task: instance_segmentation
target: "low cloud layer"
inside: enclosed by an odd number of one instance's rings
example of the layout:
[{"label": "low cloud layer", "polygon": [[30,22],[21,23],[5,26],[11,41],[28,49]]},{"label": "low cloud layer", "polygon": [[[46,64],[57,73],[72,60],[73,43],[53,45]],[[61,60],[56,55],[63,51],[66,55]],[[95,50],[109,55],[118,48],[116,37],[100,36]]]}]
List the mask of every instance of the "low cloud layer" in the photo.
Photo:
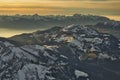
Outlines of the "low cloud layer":
[{"label": "low cloud layer", "polygon": [[25,0],[27,1],[21,0],[22,1],[18,0],[13,0],[15,1],[11,0],[3,1],[0,0],[1,1],[0,8],[0,14],[2,15],[9,14],[7,15],[20,14],[34,14],[36,13],[44,15],[61,14],[70,15],[76,13],[80,13],[87,14],[87,13],[99,15],[120,15],[120,1],[108,0],[83,0],[85,1],[81,0],[71,0],[73,1],[67,0],[64,1],[60,0],[46,0],[42,1],[38,0],[29,0],[31,1]]}]

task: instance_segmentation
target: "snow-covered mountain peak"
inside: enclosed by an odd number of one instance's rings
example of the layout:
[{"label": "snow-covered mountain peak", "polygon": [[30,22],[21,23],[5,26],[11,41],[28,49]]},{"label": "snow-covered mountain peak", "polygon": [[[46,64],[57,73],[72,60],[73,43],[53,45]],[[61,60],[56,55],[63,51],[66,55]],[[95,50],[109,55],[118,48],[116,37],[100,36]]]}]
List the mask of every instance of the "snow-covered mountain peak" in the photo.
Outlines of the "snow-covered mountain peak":
[{"label": "snow-covered mountain peak", "polygon": [[88,27],[79,25],[73,25],[75,24],[68,26],[63,28],[63,32],[69,32],[79,34],[94,35],[98,35],[98,32],[95,30]]}]

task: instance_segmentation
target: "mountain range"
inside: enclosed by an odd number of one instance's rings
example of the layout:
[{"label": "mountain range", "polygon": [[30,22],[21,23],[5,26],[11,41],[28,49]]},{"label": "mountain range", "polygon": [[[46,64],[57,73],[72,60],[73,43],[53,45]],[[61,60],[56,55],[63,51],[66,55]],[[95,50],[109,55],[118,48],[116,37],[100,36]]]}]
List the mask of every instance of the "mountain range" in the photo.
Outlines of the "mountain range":
[{"label": "mountain range", "polygon": [[[70,25],[68,26],[58,26],[42,31],[38,30],[36,32],[18,35],[13,36],[9,38],[0,38],[0,80],[120,80],[120,42],[117,38],[110,34],[106,33],[102,33],[94,29],[94,28],[83,25]],[[102,24],[97,24],[96,26],[103,24],[101,23]],[[105,24],[103,25],[107,25],[109,24]]]},{"label": "mountain range", "polygon": [[120,31],[120,21],[118,21],[110,20],[110,19],[106,17],[93,15],[89,15],[75,14],[70,16],[60,15],[48,15],[44,16],[36,14],[32,15],[21,15],[7,16],[3,15],[5,16],[0,16],[0,28],[4,29],[21,30],[35,30],[33,31],[43,29],[49,29],[55,26],[68,26],[72,24],[76,24],[85,26],[90,27],[91,27],[98,30],[98,31],[103,33],[107,33],[111,34],[120,39],[120,35],[119,37]]}]

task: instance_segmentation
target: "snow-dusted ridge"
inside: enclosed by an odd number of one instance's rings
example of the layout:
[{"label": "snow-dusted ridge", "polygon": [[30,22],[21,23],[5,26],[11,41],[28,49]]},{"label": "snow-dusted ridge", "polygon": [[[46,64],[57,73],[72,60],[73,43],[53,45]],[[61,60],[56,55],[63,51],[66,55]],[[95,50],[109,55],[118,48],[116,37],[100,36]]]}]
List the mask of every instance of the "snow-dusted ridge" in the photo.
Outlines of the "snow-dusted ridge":
[{"label": "snow-dusted ridge", "polygon": [[[11,41],[5,39],[3,40],[0,39],[0,80],[114,80],[112,79],[118,80],[120,79],[120,75],[119,77],[120,72],[119,68],[120,58],[119,40],[113,36],[112,35],[100,33],[93,29],[86,27],[78,25],[70,25],[72,26],[64,27],[55,27],[51,29],[45,31],[32,33],[26,36],[27,37],[25,41],[30,43],[28,45],[18,46],[15,45],[15,43],[11,43]],[[20,36],[18,37],[22,36],[24,35],[18,35]],[[33,37],[28,37],[28,36],[32,36]],[[113,75],[115,76],[110,76]]]}]

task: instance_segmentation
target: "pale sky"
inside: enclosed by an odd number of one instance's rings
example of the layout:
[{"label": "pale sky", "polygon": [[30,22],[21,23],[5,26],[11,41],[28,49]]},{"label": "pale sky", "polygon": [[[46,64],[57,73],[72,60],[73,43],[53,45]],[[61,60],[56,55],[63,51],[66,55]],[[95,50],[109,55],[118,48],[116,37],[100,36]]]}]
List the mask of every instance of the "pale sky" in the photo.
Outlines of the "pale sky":
[{"label": "pale sky", "polygon": [[0,14],[10,14],[8,15],[15,14],[34,14],[36,13],[44,15],[55,14],[61,14],[70,15],[75,13],[88,14],[88,13],[91,14],[101,15],[114,16],[119,16],[120,14],[120,0],[114,1],[116,0],[0,0]]}]

